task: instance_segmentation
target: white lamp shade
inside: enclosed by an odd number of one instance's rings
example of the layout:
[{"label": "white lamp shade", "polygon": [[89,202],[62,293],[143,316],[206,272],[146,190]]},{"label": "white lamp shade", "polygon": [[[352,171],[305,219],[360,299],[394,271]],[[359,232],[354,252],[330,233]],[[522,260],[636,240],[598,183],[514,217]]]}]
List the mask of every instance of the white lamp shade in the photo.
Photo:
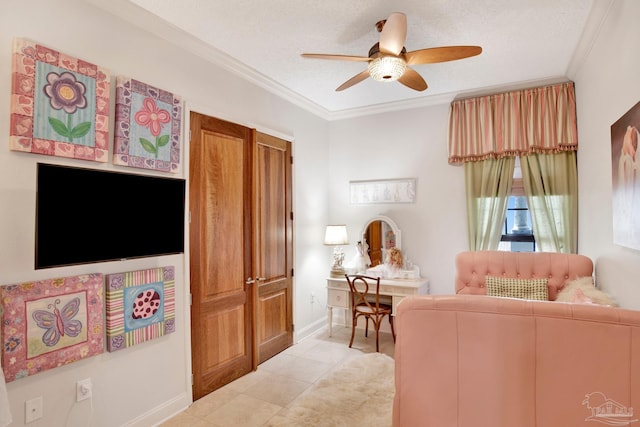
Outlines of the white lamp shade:
[{"label": "white lamp shade", "polygon": [[345,245],[349,244],[348,239],[346,225],[327,225],[326,230],[324,241],[324,245]]}]

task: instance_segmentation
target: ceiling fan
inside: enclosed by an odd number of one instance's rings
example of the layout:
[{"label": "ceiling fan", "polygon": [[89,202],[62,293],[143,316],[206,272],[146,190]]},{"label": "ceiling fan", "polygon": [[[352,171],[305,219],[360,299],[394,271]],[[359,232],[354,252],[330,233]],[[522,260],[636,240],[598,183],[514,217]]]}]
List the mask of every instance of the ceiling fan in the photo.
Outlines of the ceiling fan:
[{"label": "ceiling fan", "polygon": [[407,52],[404,46],[407,31],[406,14],[395,12],[386,19],[376,23],[376,28],[380,33],[379,42],[372,46],[367,57],[361,56],[303,53],[302,57],[311,58],[368,62],[367,69],[349,79],[335,90],[342,91],[370,77],[378,81],[397,81],[414,90],[421,91],[425,90],[428,86],[425,80],[416,71],[408,66],[412,65],[445,62],[474,56],[482,53],[482,48],[478,46],[452,46],[429,48]]}]

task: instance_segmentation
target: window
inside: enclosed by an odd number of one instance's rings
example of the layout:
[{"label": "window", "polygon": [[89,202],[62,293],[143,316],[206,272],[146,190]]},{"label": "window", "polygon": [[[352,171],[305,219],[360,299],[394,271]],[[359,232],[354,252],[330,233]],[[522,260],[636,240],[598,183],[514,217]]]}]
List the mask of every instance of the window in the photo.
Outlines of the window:
[{"label": "window", "polygon": [[511,195],[508,201],[507,212],[502,235],[498,250],[516,252],[535,252],[535,238],[532,231],[530,214],[527,205],[526,197],[523,195]]},{"label": "window", "polygon": [[506,216],[503,230],[498,249],[502,251],[519,252],[535,252],[536,248],[535,236],[533,235],[531,218],[527,203],[523,185],[519,158],[517,158],[515,168],[511,194],[508,200]]}]

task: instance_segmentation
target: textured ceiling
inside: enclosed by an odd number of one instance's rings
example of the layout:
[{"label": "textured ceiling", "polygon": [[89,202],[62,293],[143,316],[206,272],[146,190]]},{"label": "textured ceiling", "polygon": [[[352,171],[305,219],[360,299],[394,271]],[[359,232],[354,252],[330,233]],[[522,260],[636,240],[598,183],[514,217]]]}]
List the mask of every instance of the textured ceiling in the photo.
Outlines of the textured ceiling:
[{"label": "textured ceiling", "polygon": [[[592,39],[599,23],[598,13],[604,14],[606,0],[240,0],[127,0],[133,6],[127,13],[158,17],[191,36],[243,65],[244,74],[251,73],[253,81],[261,81],[273,90],[279,90],[329,114],[381,109],[393,109],[405,104],[417,105],[437,100],[449,100],[464,94],[488,93],[510,88],[566,80],[585,42]],[[369,79],[342,92],[335,92],[335,88],[366,67],[366,63],[307,59],[299,55],[304,52],[367,56],[369,48],[379,40],[374,24],[395,11],[407,14],[407,39],[405,45],[407,51],[449,45],[479,45],[484,49],[480,56],[444,63],[413,66],[430,85],[425,92],[416,92],[396,82],[381,83]],[[116,3],[102,8],[119,8]],[[135,23],[136,17],[128,16]]]}]

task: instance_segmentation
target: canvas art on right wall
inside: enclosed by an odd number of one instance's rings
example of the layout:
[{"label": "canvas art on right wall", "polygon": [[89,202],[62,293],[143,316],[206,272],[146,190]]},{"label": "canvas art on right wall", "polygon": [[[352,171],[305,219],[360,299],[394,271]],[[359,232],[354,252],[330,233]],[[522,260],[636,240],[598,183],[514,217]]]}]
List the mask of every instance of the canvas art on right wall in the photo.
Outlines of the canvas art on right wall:
[{"label": "canvas art on right wall", "polygon": [[635,249],[640,250],[640,155],[638,155],[638,146],[640,123],[640,102],[635,105],[614,123],[611,127],[612,173],[613,221],[613,239],[615,244]]}]

